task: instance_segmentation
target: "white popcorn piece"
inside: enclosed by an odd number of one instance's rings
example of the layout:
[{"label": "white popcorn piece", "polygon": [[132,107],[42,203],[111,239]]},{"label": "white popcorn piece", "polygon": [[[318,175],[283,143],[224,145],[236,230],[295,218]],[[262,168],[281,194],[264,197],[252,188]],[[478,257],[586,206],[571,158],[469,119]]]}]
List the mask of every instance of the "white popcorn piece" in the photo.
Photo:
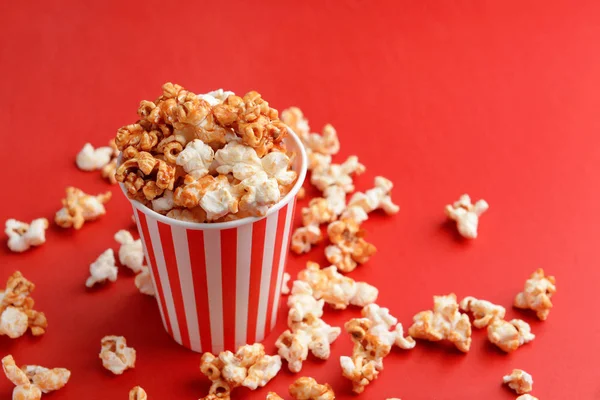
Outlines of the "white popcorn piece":
[{"label": "white popcorn piece", "polygon": [[286,109],[281,112],[281,120],[293,130],[299,137],[303,143],[306,143],[308,136],[310,132],[310,127],[308,121],[304,116],[302,111],[297,107],[291,107]]},{"label": "white popcorn piece", "polygon": [[344,209],[340,217],[340,220],[344,220],[349,219],[354,221],[359,225],[368,219],[368,214],[361,206],[353,205]]},{"label": "white popcorn piece", "polygon": [[503,377],[503,383],[508,385],[512,389],[519,395],[531,392],[533,383],[533,379],[531,375],[523,370],[519,369],[513,369],[512,373]]},{"label": "white popcorn piece", "polygon": [[48,227],[48,220],[45,218],[40,218],[34,220],[29,224],[18,221],[14,219],[8,219],[5,224],[5,234],[9,237],[7,245],[12,252],[23,252],[27,250],[32,246],[38,246],[46,242],[45,232]]},{"label": "white popcorn piece", "polygon": [[363,307],[376,301],[378,295],[378,291],[375,287],[364,282],[357,282],[350,278],[340,274],[334,265],[320,270],[319,264],[312,262],[308,262],[306,269],[302,270],[298,275],[299,279],[308,283],[313,291],[313,295],[318,299],[322,299],[329,304],[335,309],[344,309],[351,305]]},{"label": "white popcorn piece", "polygon": [[247,370],[247,375],[241,385],[250,389],[250,390],[254,390],[265,385],[278,374],[281,368],[282,364],[280,356],[276,355],[274,356],[266,355],[262,357]]},{"label": "white popcorn piece", "polygon": [[314,152],[309,149],[306,149],[307,156],[308,160],[308,170],[312,171],[317,170],[323,170],[328,169],[332,162],[332,156],[318,153]]},{"label": "white popcorn piece", "polygon": [[390,346],[390,347],[394,345],[402,349],[411,349],[415,347],[416,343],[412,337],[403,335],[403,328],[402,324],[398,322],[397,318],[391,315],[388,308],[381,307],[374,303],[368,305],[363,308],[362,313],[363,317],[368,319],[372,325],[368,332],[378,338],[380,342]]},{"label": "white popcorn piece", "polygon": [[40,388],[43,393],[47,393],[58,390],[65,386],[70,379],[71,373],[68,369],[62,368],[55,368],[51,369],[34,365],[28,365],[21,368],[26,375],[27,375],[28,379],[36,386]]},{"label": "white popcorn piece", "polygon": [[354,156],[350,156],[343,164],[331,164],[326,167],[315,168],[312,173],[310,182],[320,190],[323,191],[330,186],[336,185],[340,187],[347,193],[354,191],[354,186],[351,174],[362,174],[365,170],[365,166],[358,162],[358,157]]},{"label": "white popcorn piece", "polygon": [[115,234],[114,238],[120,245],[118,256],[121,264],[129,268],[134,272],[137,273],[141,271],[144,265],[144,256],[141,239],[135,240],[129,231],[121,230]]},{"label": "white popcorn piece", "polygon": [[263,165],[254,148],[234,141],[226,144],[223,148],[218,150],[215,154],[215,160],[217,163],[216,171],[221,174],[227,174],[231,173],[237,179],[241,181],[251,177],[260,171],[263,171]]},{"label": "white popcorn piece", "polygon": [[196,207],[192,209],[173,209],[169,211],[166,215],[168,217],[182,221],[187,222],[202,223],[206,222],[206,212],[200,207]]},{"label": "white popcorn piece", "polygon": [[135,367],[136,355],[135,349],[127,346],[126,339],[122,336],[104,336],[101,341],[101,350],[99,356],[104,367],[116,375],[120,375],[127,369]]},{"label": "white popcorn piece", "polygon": [[24,371],[17,366],[14,359],[12,355],[8,355],[1,359],[3,370],[7,378],[16,386],[21,385],[25,385],[31,383]]},{"label": "white popcorn piece", "polygon": [[556,281],[554,276],[545,276],[544,270],[540,268],[534,272],[525,284],[524,291],[516,295],[514,302],[514,306],[523,309],[530,309],[536,311],[537,317],[541,320],[546,320],[553,305],[551,299],[551,298],[556,291]]},{"label": "white popcorn piece", "polygon": [[460,303],[460,307],[463,311],[472,312],[475,319],[472,324],[477,328],[482,328],[488,326],[492,319],[497,318],[501,319],[504,318],[506,311],[504,307],[497,305],[485,300],[479,300],[474,297],[466,296]]},{"label": "white popcorn piece", "polygon": [[390,194],[394,184],[389,180],[380,176],[376,176],[374,183],[375,187],[365,192],[366,193],[358,192],[354,193],[349,202],[348,207],[359,206],[367,213],[371,212],[378,209],[382,209],[386,214],[390,215],[395,214],[399,211],[400,207],[393,202]]},{"label": "white popcorn piece", "polygon": [[63,206],[55,215],[55,222],[60,226],[64,228],[74,227],[76,229],[80,229],[86,221],[94,220],[100,216],[106,214],[106,210],[103,204],[110,200],[112,193],[108,192],[94,196],[95,195],[89,195],[76,188],[68,187],[66,190],[67,195],[63,202]]},{"label": "white popcorn piece", "polygon": [[12,339],[14,339],[23,336],[26,332],[28,328],[28,316],[23,310],[10,306],[5,308],[0,316],[0,335],[6,335]]},{"label": "white popcorn piece", "polygon": [[80,152],[76,155],[76,163],[78,168],[85,171],[91,171],[101,169],[110,162],[113,154],[113,149],[110,147],[100,147],[96,149],[89,143],[86,143]]},{"label": "white popcorn piece", "polygon": [[41,399],[42,393],[39,387],[35,385],[27,383],[29,384],[16,386],[13,391],[12,398],[14,400],[37,400]]},{"label": "white popcorn piece", "polygon": [[173,195],[173,191],[169,190],[165,190],[162,196],[158,197],[151,201],[153,210],[160,213],[169,211],[174,208],[175,204],[174,203]]},{"label": "white popcorn piece", "polygon": [[151,296],[155,296],[155,291],[152,282],[151,274],[149,268],[145,266],[143,266],[140,273],[137,274],[135,278],[135,285],[141,293]]},{"label": "white popcorn piece", "polygon": [[135,386],[137,387],[132,388],[129,393],[129,400],[146,400],[148,399],[146,391],[141,387],[139,386]]},{"label": "white popcorn piece", "polygon": [[209,173],[209,168],[215,156],[213,149],[199,139],[195,139],[186,145],[185,149],[178,154],[176,161],[177,165],[182,166],[185,172],[191,175],[196,179],[199,179]]},{"label": "white popcorn piece", "polygon": [[220,218],[230,213],[237,213],[238,211],[239,200],[234,188],[232,187],[227,179],[217,179],[214,184],[202,197],[199,204],[202,209],[206,212],[206,216],[209,221],[212,221]]},{"label": "white popcorn piece", "polygon": [[285,272],[284,271],[283,278],[281,289],[281,294],[286,295],[287,295],[290,293],[289,282],[291,279],[291,277],[289,273]]},{"label": "white popcorn piece", "polygon": [[539,400],[538,398],[533,396],[529,394],[524,394],[519,396],[514,400]]},{"label": "white popcorn piece", "polygon": [[90,276],[86,281],[86,285],[89,289],[97,283],[101,283],[107,281],[115,282],[117,278],[118,270],[115,264],[115,259],[113,249],[108,249],[101,254],[97,259],[97,260],[90,265]]},{"label": "white popcorn piece", "polygon": [[263,170],[267,173],[268,177],[276,179],[279,184],[283,186],[287,186],[294,182],[297,176],[296,172],[289,169],[290,163],[290,159],[285,153],[274,151],[264,156],[261,160]]},{"label": "white popcorn piece", "polygon": [[313,245],[319,243],[322,239],[322,233],[320,229],[317,225],[310,225],[306,226],[300,227],[293,232],[290,246],[291,250],[297,254],[300,254],[309,252]]},{"label": "white popcorn piece", "polygon": [[329,207],[337,217],[342,214],[346,208],[346,192],[342,187],[335,185],[325,188],[323,194],[329,205]]},{"label": "white popcorn piece", "polygon": [[508,353],[514,351],[522,345],[535,339],[535,335],[531,333],[530,325],[524,321],[518,319],[514,319],[509,322],[502,319],[493,319],[491,323],[488,326],[488,339],[502,350]]},{"label": "white popcorn piece", "polygon": [[217,90],[209,92],[205,94],[201,94],[197,95],[197,97],[209,103],[211,107],[213,107],[224,102],[230,95],[234,95],[236,93],[229,91],[225,91],[222,89],[217,89]]},{"label": "white popcorn piece", "polygon": [[446,205],[445,210],[447,217],[457,222],[457,228],[461,236],[471,239],[477,238],[477,234],[479,218],[484,212],[488,210],[489,206],[485,200],[481,199],[474,204],[471,203],[471,197],[467,194],[463,194],[456,202],[451,205]]},{"label": "white popcorn piece", "polygon": [[340,142],[336,131],[331,124],[326,124],[322,130],[322,134],[312,133],[304,136],[303,142],[307,148],[317,153],[322,154],[333,155],[338,153],[340,149]]},{"label": "white popcorn piece", "polygon": [[271,206],[278,202],[280,198],[280,192],[277,180],[273,178],[269,178],[267,174],[263,171],[259,171],[240,182],[239,186],[244,193],[241,197],[240,202],[240,209],[243,211],[248,211],[253,215],[264,216]]}]

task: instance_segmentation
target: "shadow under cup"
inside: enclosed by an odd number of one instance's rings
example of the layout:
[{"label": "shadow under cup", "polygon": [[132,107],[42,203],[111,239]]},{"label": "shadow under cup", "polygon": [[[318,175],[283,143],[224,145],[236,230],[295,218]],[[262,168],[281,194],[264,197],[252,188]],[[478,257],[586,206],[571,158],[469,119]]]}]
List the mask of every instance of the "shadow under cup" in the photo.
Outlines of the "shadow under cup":
[{"label": "shadow under cup", "polygon": [[[196,352],[236,350],[238,346],[262,341],[275,325],[280,304],[281,288],[291,236],[296,196],[304,181],[307,169],[307,160],[304,148],[296,134],[289,129],[285,140],[288,150],[296,154],[291,168],[299,174],[297,180],[291,191],[268,211],[264,218],[248,218],[222,223],[194,223],[175,220],[157,213],[137,201],[131,201],[147,264],[150,269],[157,302],[164,327],[176,342]],[[125,187],[120,183],[121,188],[125,195]]]}]

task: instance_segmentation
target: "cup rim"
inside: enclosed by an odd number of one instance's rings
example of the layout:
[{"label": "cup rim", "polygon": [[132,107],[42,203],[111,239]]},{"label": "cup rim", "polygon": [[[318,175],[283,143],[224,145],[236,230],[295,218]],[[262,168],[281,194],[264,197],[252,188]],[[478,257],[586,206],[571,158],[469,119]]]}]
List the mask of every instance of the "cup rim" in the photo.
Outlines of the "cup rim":
[{"label": "cup rim", "polygon": [[181,227],[186,229],[199,230],[220,230],[236,228],[243,225],[252,224],[267,217],[276,212],[292,201],[302,186],[306,177],[308,160],[305,148],[298,136],[290,127],[287,127],[288,135],[294,142],[297,148],[297,153],[296,157],[300,157],[301,163],[296,182],[290,191],[279,201],[269,208],[266,214],[260,217],[246,217],[231,221],[214,223],[202,223],[183,221],[168,217],[157,212],[137,201],[130,198],[129,197],[123,183],[119,183],[120,188],[127,199],[136,209],[149,216],[168,225]]}]

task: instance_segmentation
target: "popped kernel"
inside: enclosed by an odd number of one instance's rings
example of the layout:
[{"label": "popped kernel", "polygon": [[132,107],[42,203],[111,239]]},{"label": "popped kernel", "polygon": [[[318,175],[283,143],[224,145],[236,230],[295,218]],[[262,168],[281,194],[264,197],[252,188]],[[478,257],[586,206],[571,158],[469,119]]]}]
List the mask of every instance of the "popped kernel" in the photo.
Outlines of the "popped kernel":
[{"label": "popped kernel", "polygon": [[545,276],[544,270],[540,268],[534,272],[525,284],[524,291],[516,295],[514,302],[514,306],[523,309],[530,309],[536,311],[537,317],[541,320],[546,320],[553,305],[551,301],[551,298],[556,291],[556,281],[554,276]]},{"label": "popped kernel", "polygon": [[512,389],[519,395],[527,393],[532,390],[533,380],[531,375],[523,370],[519,369],[513,369],[511,374],[503,376],[503,383],[508,385]]},{"label": "popped kernel", "polygon": [[289,281],[291,280],[291,277],[289,273],[285,272],[284,271],[283,278],[281,289],[281,294],[286,295],[290,293]]},{"label": "popped kernel", "polygon": [[360,206],[367,214],[377,209],[381,209],[388,215],[396,214],[400,208],[398,205],[394,204],[391,198],[391,190],[393,187],[393,183],[389,180],[381,176],[376,176],[374,182],[374,188],[367,190],[365,193],[359,192],[354,193],[349,202],[348,206]]},{"label": "popped kernel", "polygon": [[127,346],[126,339],[122,336],[104,336],[101,341],[101,350],[98,357],[102,360],[103,367],[117,375],[121,375],[125,370],[135,367],[136,355],[135,349]]},{"label": "popped kernel", "polygon": [[[327,186],[323,192],[323,194],[329,206],[329,209],[337,216],[342,214],[346,208],[346,194],[345,190],[341,187],[337,185]],[[329,222],[328,220],[324,222]]]},{"label": "popped kernel", "polygon": [[114,238],[120,245],[118,255],[120,263],[130,269],[136,274],[142,270],[144,262],[144,255],[142,247],[141,239],[134,240],[130,232],[126,230],[120,230],[115,234]]},{"label": "popped kernel", "polygon": [[515,350],[522,345],[535,339],[535,335],[531,333],[530,325],[524,321],[518,319],[514,319],[509,322],[502,319],[495,318],[488,326],[488,338],[490,342],[494,344],[507,353]]},{"label": "popped kernel", "polygon": [[29,224],[12,219],[8,219],[5,224],[5,234],[9,237],[7,245],[12,252],[22,252],[27,250],[33,246],[39,246],[46,242],[45,232],[48,227],[48,220],[45,218],[39,218],[34,220]]},{"label": "popped kernel", "polygon": [[350,156],[343,164],[331,164],[313,169],[311,177],[311,183],[320,190],[324,191],[327,187],[335,185],[340,186],[347,193],[354,191],[354,185],[351,175],[355,174],[357,175],[362,173],[365,171],[365,167],[358,160],[357,156]]},{"label": "popped kernel", "polygon": [[171,210],[175,207],[174,198],[173,199],[174,193],[170,190],[165,190],[161,196],[156,198],[151,201],[152,207],[153,210],[159,213],[167,212]]},{"label": "popped kernel", "polygon": [[76,163],[78,168],[85,171],[91,171],[101,169],[109,163],[113,154],[113,149],[110,147],[100,147],[96,149],[89,143],[86,143],[80,152],[76,155]]},{"label": "popped kernel", "polygon": [[102,283],[108,280],[115,283],[118,274],[118,270],[115,264],[115,259],[113,249],[106,249],[90,266],[90,277],[87,278],[85,285],[89,288],[93,287],[97,283]]},{"label": "popped kernel", "polygon": [[299,279],[308,283],[313,290],[315,298],[322,299],[329,304],[335,309],[344,309],[351,305],[363,307],[376,301],[378,295],[378,291],[375,287],[363,282],[356,282],[351,278],[340,274],[335,266],[331,266],[321,269],[318,263],[312,262],[307,262],[306,268],[297,275]]},{"label": "popped kernel", "polygon": [[41,399],[42,393],[39,387],[35,385],[31,384],[26,384],[24,385],[19,385],[14,388],[12,396],[12,400],[37,400]]},{"label": "popped kernel", "polygon": [[285,153],[274,151],[264,156],[261,160],[261,165],[264,172],[266,172],[267,176],[274,179],[283,187],[291,185],[297,179],[297,173],[290,169],[291,160]]},{"label": "popped kernel", "polygon": [[135,277],[135,285],[141,293],[151,296],[155,296],[155,291],[152,282],[151,274],[149,268],[145,266],[142,266],[141,270]]},{"label": "popped kernel", "polygon": [[200,207],[194,207],[190,209],[181,209],[175,208],[169,211],[166,216],[174,219],[186,222],[203,223],[207,221],[206,212]]},{"label": "popped kernel", "polygon": [[316,225],[309,225],[307,226],[299,227],[293,232],[291,240],[291,244],[290,249],[297,254],[300,254],[309,252],[313,245],[319,243],[322,239],[322,234],[320,228]]},{"label": "popped kernel", "polygon": [[135,386],[137,387],[132,388],[129,393],[129,400],[147,400],[147,394],[143,388],[139,386]]},{"label": "popped kernel", "polygon": [[325,198],[318,197],[310,200],[308,207],[303,207],[301,211],[302,219],[303,226],[307,227],[311,225],[317,226],[323,223],[331,222],[335,220],[336,216],[329,203]]},{"label": "popped kernel", "polygon": [[336,398],[332,388],[329,384],[319,384],[313,377],[301,377],[289,386],[289,393],[292,398],[296,400],[332,400]]},{"label": "popped kernel", "polygon": [[16,386],[21,385],[29,384],[30,381],[24,371],[17,366],[12,355],[8,355],[1,359],[3,370],[7,378]]},{"label": "popped kernel", "polygon": [[239,184],[242,193],[239,203],[239,209],[244,212],[248,212],[253,216],[264,216],[270,207],[276,203],[280,198],[279,186],[277,180],[273,178],[269,178],[265,172],[260,171],[250,177],[245,179]]},{"label": "popped kernel", "polygon": [[408,332],[413,338],[434,341],[448,340],[454,344],[456,348],[463,352],[468,352],[471,344],[471,324],[467,315],[460,313],[455,293],[444,296],[434,296],[434,309],[420,312],[413,317],[414,324],[409,328]]},{"label": "popped kernel", "polygon": [[308,136],[310,132],[310,128],[307,120],[304,116],[302,111],[297,107],[290,107],[290,108],[283,110],[281,114],[281,120],[287,125],[296,133],[303,143],[306,143]]},{"label": "popped kernel", "polygon": [[488,210],[489,206],[485,200],[481,199],[474,204],[471,203],[471,197],[467,194],[463,194],[459,199],[451,205],[446,205],[445,210],[447,217],[456,222],[458,231],[460,235],[466,238],[473,239],[477,238],[477,233],[479,218],[484,212]]},{"label": "popped kernel", "polygon": [[115,175],[116,174],[117,164],[118,159],[117,158],[113,158],[110,162],[103,167],[102,166],[101,173],[102,177],[109,181],[112,184],[116,184],[117,182]]},{"label": "popped kernel", "polygon": [[56,212],[55,219],[56,224],[63,228],[70,228],[79,229],[83,226],[85,222],[97,219],[100,216],[106,214],[105,204],[110,200],[112,193],[108,192],[95,196],[86,194],[80,189],[73,187],[67,187],[66,192],[66,198],[62,200],[63,208]]},{"label": "popped kernel", "polygon": [[353,218],[331,222],[328,226],[327,230],[330,241],[332,244],[327,247],[325,251],[326,256],[329,262],[337,267],[340,271],[347,272],[351,272],[360,264],[366,263],[372,255],[376,253],[376,248],[373,244],[366,242],[363,238],[364,232]]},{"label": "popped kernel", "polygon": [[[150,184],[149,188],[155,189],[150,193],[148,188],[144,193],[146,199],[151,200],[162,193],[164,189],[173,190],[176,172],[176,168],[168,163],[145,151],[138,151],[131,146],[123,151],[124,158],[128,158],[117,168],[115,175],[116,180],[124,183],[129,180],[131,175],[134,174],[144,182],[144,187]],[[140,183],[134,187],[126,185],[128,195],[131,197],[137,194],[133,189],[137,188],[139,192]]]},{"label": "popped kernel", "polygon": [[44,367],[33,365],[27,365],[22,367],[23,372],[27,375],[28,379],[35,385],[40,388],[43,393],[47,393],[58,390],[65,386],[70,379],[71,373],[68,369],[62,368],[57,368],[49,369]]},{"label": "popped kernel", "polygon": [[360,225],[361,224],[368,219],[368,215],[366,211],[360,206],[356,205],[352,205],[347,207],[340,216],[340,220],[353,220],[356,224]]},{"label": "popped kernel", "polygon": [[473,325],[477,328],[482,328],[488,326],[492,319],[496,318],[503,319],[506,311],[504,307],[497,305],[485,300],[479,300],[470,296],[466,296],[460,303],[460,308],[466,312],[472,312],[474,317]]},{"label": "popped kernel", "polygon": [[223,103],[230,95],[234,95],[234,92],[229,91],[225,91],[222,89],[219,89],[203,94],[198,95],[199,98],[206,101],[212,106],[214,106]]},{"label": "popped kernel", "polygon": [[237,141],[233,141],[228,143],[222,148],[215,153],[216,171],[221,174],[231,174],[240,181],[250,177],[256,173],[262,170],[262,163],[254,148],[245,145]]},{"label": "popped kernel", "polygon": [[35,336],[39,336],[45,333],[48,323],[44,313],[34,310],[34,301],[30,294],[35,289],[35,285],[24,277],[18,270],[8,278],[5,291],[0,293],[1,300],[0,305],[0,335],[6,335],[13,339],[21,336],[26,332],[27,328],[31,328],[31,333]]},{"label": "popped kernel", "polygon": [[323,128],[321,134],[313,133],[304,136],[303,142],[306,147],[312,151],[317,153],[330,155],[334,155],[338,153],[340,149],[340,144],[337,132],[331,124],[326,124]]},{"label": "popped kernel", "polygon": [[193,176],[196,180],[208,174],[210,166],[215,156],[214,151],[212,148],[198,139],[195,139],[187,144],[184,150],[179,153],[176,160],[176,164],[183,167],[184,171]]},{"label": "popped kernel", "polygon": [[10,306],[5,308],[0,316],[0,334],[7,335],[9,338],[14,339],[20,337],[25,334],[28,328],[28,317],[26,313],[20,309]]}]

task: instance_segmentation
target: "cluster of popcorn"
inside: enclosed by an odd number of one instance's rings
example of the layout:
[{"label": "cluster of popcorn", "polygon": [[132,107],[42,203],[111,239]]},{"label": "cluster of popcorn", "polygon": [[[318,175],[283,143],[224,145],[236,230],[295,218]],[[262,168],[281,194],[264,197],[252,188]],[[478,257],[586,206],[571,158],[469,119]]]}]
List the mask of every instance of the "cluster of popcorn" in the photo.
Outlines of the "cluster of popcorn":
[{"label": "cluster of popcorn", "polygon": [[58,390],[65,386],[70,379],[71,373],[68,369],[62,368],[57,368],[49,369],[44,367],[33,365],[27,365],[20,368],[16,365],[15,361],[12,355],[7,355],[2,360],[2,367],[7,378],[15,385],[12,396],[13,400],[39,400],[43,394]]},{"label": "cluster of popcorn", "polygon": [[12,252],[23,252],[34,246],[40,246],[46,242],[45,232],[48,227],[48,220],[45,218],[39,218],[34,220],[29,224],[13,219],[8,219],[5,224],[5,233],[8,237],[7,245]]},{"label": "cluster of popcorn", "polygon": [[104,336],[101,341],[101,350],[98,357],[102,360],[103,367],[116,375],[121,375],[126,370],[135,367],[136,355],[135,349],[127,346],[125,337],[121,336]]},{"label": "cluster of popcorn", "polygon": [[278,373],[281,368],[281,359],[278,355],[272,356],[265,354],[264,346],[260,344],[240,346],[236,353],[229,351],[225,351],[216,356],[209,352],[207,352],[202,355],[200,367],[201,372],[212,381],[208,396],[204,397],[203,400],[220,399],[229,399],[232,390],[239,386],[243,386],[253,390],[259,387],[263,387]]},{"label": "cluster of popcorn", "polygon": [[362,393],[367,385],[378,377],[379,373],[383,370],[383,358],[387,356],[394,345],[404,349],[413,349],[416,343],[412,337],[405,337],[401,323],[389,313],[389,309],[380,307],[374,303],[364,307],[362,311],[362,318],[353,318],[345,324],[346,331],[351,335],[354,346],[352,356],[341,356],[340,360],[343,376],[352,381],[354,393]]},{"label": "cluster of popcorn", "polygon": [[90,143],[86,143],[76,157],[76,164],[79,169],[85,171],[93,171],[100,170],[103,178],[107,180],[112,184],[117,183],[115,176],[117,161],[120,152],[115,143],[114,139],[109,142],[109,146],[94,148]]},{"label": "cluster of popcorn", "polygon": [[8,280],[4,291],[0,291],[0,335],[5,335],[13,339],[20,337],[29,329],[34,336],[39,336],[45,334],[48,323],[44,313],[34,310],[34,301],[30,294],[35,289],[35,285],[24,277],[19,271],[16,271]]},{"label": "cluster of popcorn", "polygon": [[[332,400],[336,398],[332,388],[329,384],[319,384],[313,377],[301,377],[289,386],[289,395],[295,400]],[[272,391],[267,395],[266,400],[282,400],[284,399]]]},{"label": "cluster of popcorn", "polygon": [[256,92],[249,92],[243,97],[221,90],[198,96],[176,84],[166,83],[163,87],[163,94],[153,102],[143,100],[138,110],[139,120],[118,130],[115,142],[123,157],[115,172],[116,180],[123,183],[129,196],[160,213],[176,219],[197,222],[220,222],[251,216],[262,216],[291,189],[298,175],[291,168],[291,155],[287,155],[284,140],[288,128],[278,117],[278,112]]},{"label": "cluster of popcorn", "polygon": [[62,200],[63,206],[55,215],[55,223],[62,228],[73,228],[77,230],[81,228],[85,222],[94,220],[107,213],[104,206],[111,198],[112,193],[108,192],[94,196],[85,193],[80,189],[73,187],[66,188],[66,197]]}]

